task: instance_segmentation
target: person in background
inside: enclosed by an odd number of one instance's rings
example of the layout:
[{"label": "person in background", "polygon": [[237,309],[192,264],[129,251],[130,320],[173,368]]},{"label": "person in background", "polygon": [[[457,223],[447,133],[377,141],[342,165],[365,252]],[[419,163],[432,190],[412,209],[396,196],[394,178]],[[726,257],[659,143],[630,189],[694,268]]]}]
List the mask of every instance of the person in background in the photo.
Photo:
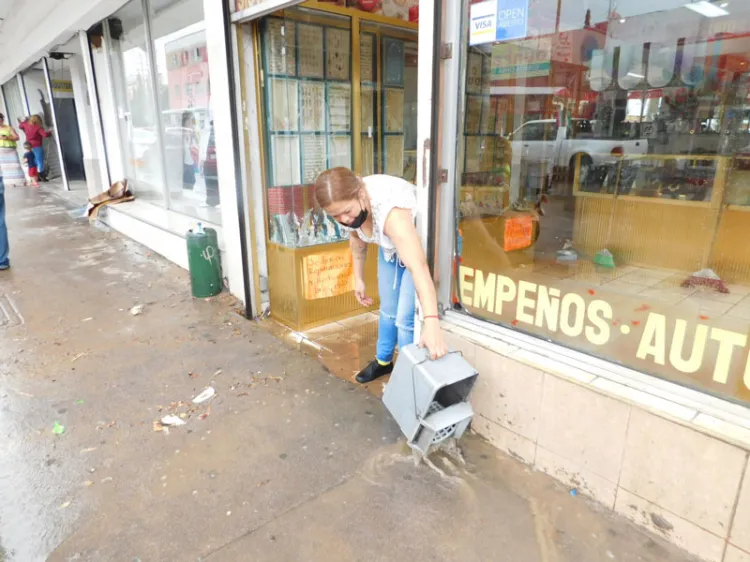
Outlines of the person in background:
[{"label": "person in background", "polygon": [[185,111],[182,115],[182,137],[183,171],[183,189],[189,190],[193,190],[196,182],[196,168],[198,161],[198,138],[195,129],[195,118],[191,112]]},{"label": "person in background", "polygon": [[38,178],[38,170],[36,161],[36,157],[32,149],[31,143],[27,141],[24,144],[25,153],[24,154],[24,163],[27,168],[27,174],[29,179],[28,184],[35,187],[39,187]]},{"label": "person in background", "polygon": [[0,271],[6,270],[10,268],[8,235],[5,217],[5,196],[4,198],[5,187],[2,174],[0,174]]},{"label": "person in background", "polygon": [[357,382],[365,384],[392,372],[396,343],[400,348],[414,342],[415,288],[424,313],[420,345],[427,348],[431,359],[441,358],[448,351],[441,331],[435,287],[414,222],[417,212],[416,189],[414,185],[398,177],[383,175],[360,177],[347,168],[337,167],[319,174],[315,184],[315,198],[318,205],[329,215],[350,231],[350,243],[354,264],[355,297],[362,306],[371,307],[374,299],[367,297],[364,277],[368,243],[379,245],[378,274],[378,287],[380,299],[380,317],[375,360],[366,366],[356,377]]},{"label": "person in background", "polygon": [[16,143],[19,139],[19,135],[12,126],[6,124],[4,115],[0,113],[0,170],[6,186],[21,186],[25,184],[25,178],[16,148]]},{"label": "person in background", "polygon": [[29,143],[34,154],[39,175],[42,181],[47,181],[48,172],[45,166],[46,162],[43,144],[43,139],[50,136],[50,132],[44,129],[41,118],[37,115],[33,115],[25,120],[19,119],[19,126],[25,134],[27,143]]}]

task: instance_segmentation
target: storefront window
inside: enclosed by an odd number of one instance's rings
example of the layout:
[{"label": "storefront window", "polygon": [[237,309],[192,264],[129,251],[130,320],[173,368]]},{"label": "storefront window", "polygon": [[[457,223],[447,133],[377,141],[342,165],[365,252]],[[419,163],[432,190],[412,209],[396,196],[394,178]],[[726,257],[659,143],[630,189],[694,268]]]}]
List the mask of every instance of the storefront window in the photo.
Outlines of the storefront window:
[{"label": "storefront window", "polygon": [[363,21],[360,38],[360,87],[362,104],[361,123],[362,155],[362,175],[386,174],[404,178],[412,183],[416,182],[417,70],[417,34],[408,30]]},{"label": "storefront window", "polygon": [[17,145],[17,150],[19,154],[19,158],[23,158],[23,133],[19,130],[18,123],[18,118],[22,119],[25,115],[24,102],[22,98],[23,94],[21,90],[16,75],[14,77],[2,85],[2,92],[4,96],[6,109],[5,122],[15,128],[17,133],[21,136],[21,140]]},{"label": "storefront window", "polygon": [[[107,135],[107,148],[112,173],[121,173],[130,181],[136,197],[211,223],[220,224],[218,176],[211,107],[211,95],[202,0],[132,0],[90,33],[92,52],[105,132],[116,132],[119,140]],[[115,103],[116,121],[108,109]],[[107,87],[111,75],[113,99]],[[122,179],[116,174],[113,180]]]},{"label": "storefront window", "polygon": [[[256,29],[260,36],[259,60],[262,73],[257,85],[262,101],[261,128],[262,132],[268,232],[267,252],[271,308],[276,318],[298,330],[363,312],[353,295],[352,255],[348,247],[348,235],[338,224],[314,204],[314,181],[323,170],[338,166],[348,167],[363,175],[387,173],[415,181],[417,60],[416,53],[416,26],[329,3],[321,3],[313,7],[284,10],[262,19]],[[374,308],[378,307],[376,273],[377,254],[373,246],[367,260],[365,278]]]},{"label": "storefront window", "polygon": [[[29,114],[23,116],[38,115],[46,129],[54,129],[52,110],[50,103],[44,69],[42,62],[37,62],[21,72],[25,91],[29,107]],[[61,177],[61,167],[55,138],[51,136],[43,140],[44,154],[44,173],[50,179],[57,179]],[[21,139],[18,145],[21,151],[26,139],[25,135],[18,125],[17,119],[13,124],[17,129]]]},{"label": "storefront window", "polygon": [[468,40],[464,50],[463,118],[458,154],[457,231],[454,294],[454,306],[469,313],[671,380],[737,401],[750,402],[747,331],[750,324],[750,251],[744,241],[750,233],[750,49],[743,38],[750,30],[750,5],[740,2],[699,2],[688,4],[666,1],[619,3],[615,12],[608,0],[520,3],[518,10],[498,10],[496,1],[464,4]]},{"label": "storefront window", "polygon": [[323,170],[338,166],[353,168],[351,54],[351,24],[349,18],[326,14],[324,18],[303,10],[289,10],[284,17],[267,17],[262,24],[263,63],[265,80],[263,94],[265,98],[269,231],[271,241],[289,247],[299,247],[338,241],[347,238],[337,223],[320,210],[314,208],[313,185],[316,178]]},{"label": "storefront window", "polygon": [[164,189],[163,161],[159,146],[158,131],[160,124],[153,96],[153,73],[149,59],[145,18],[140,0],[131,0],[106,21],[110,39],[110,62],[113,79],[125,176],[131,183],[137,197],[163,206],[167,204]]},{"label": "storefront window", "polygon": [[202,0],[184,0],[163,6],[155,0],[150,0],[151,27],[155,60],[160,120],[164,142],[164,160],[171,209],[214,223],[221,223],[220,211],[216,208],[220,204],[217,168],[217,155],[215,150],[208,61]]}]

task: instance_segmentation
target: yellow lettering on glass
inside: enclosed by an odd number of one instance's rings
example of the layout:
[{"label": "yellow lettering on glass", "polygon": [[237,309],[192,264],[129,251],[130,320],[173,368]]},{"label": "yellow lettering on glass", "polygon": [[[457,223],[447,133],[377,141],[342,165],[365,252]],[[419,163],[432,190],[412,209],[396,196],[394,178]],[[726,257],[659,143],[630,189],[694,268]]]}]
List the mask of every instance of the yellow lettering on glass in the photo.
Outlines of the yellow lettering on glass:
[{"label": "yellow lettering on glass", "polygon": [[729,374],[734,347],[744,347],[747,343],[747,336],[739,333],[725,330],[718,328],[712,328],[710,338],[719,342],[719,348],[713,376],[713,380],[720,383],[726,384]]},{"label": "yellow lettering on glass", "polygon": [[536,302],[526,294],[533,294],[536,292],[537,284],[525,281],[519,281],[518,286],[518,294],[516,315],[516,319],[522,322],[532,325],[534,324],[534,316],[526,311],[527,308],[533,310]]},{"label": "yellow lettering on glass", "polygon": [[493,273],[487,274],[485,282],[485,274],[480,270],[475,270],[474,302],[474,306],[478,308],[484,308],[491,313],[494,311],[495,301],[495,297],[496,275]]},{"label": "yellow lettering on glass", "polygon": [[474,277],[474,269],[463,266],[459,266],[459,275],[460,297],[461,303],[466,306],[472,306],[472,298],[467,293],[466,291],[473,292],[473,284],[467,280]]},{"label": "yellow lettering on glass", "polygon": [[610,335],[610,326],[609,321],[613,316],[613,311],[610,304],[602,300],[593,300],[588,307],[587,314],[589,321],[592,325],[585,328],[585,335],[589,342],[595,345],[603,345],[608,342]]},{"label": "yellow lettering on glass", "polygon": [[516,286],[513,280],[505,276],[498,275],[497,278],[495,313],[501,316],[503,307],[503,303],[508,303],[514,300],[516,296]]},{"label": "yellow lettering on glass", "polygon": [[686,374],[693,373],[699,370],[703,360],[708,333],[708,327],[704,325],[700,324],[696,327],[695,334],[691,348],[691,353],[687,360],[683,358],[683,352],[685,345],[687,322],[682,319],[676,319],[669,358],[671,364],[679,371]]},{"label": "yellow lettering on glass", "polygon": [[651,354],[656,364],[665,365],[666,359],[666,318],[662,315],[650,312],[636,353],[637,358],[644,360]]}]

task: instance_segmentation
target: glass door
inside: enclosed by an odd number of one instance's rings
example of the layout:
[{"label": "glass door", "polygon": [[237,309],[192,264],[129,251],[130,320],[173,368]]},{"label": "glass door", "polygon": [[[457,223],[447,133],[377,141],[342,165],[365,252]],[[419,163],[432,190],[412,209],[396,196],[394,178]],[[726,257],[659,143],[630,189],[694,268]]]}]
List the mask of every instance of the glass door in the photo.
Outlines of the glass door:
[{"label": "glass door", "polygon": [[[1,86],[4,95],[7,115],[5,121],[8,124],[14,127],[22,139],[24,134],[18,130],[18,119],[25,116],[23,97],[17,78],[15,76],[11,79]],[[17,148],[19,153],[19,158],[23,158],[23,143],[21,139],[17,144]]]},{"label": "glass door", "polygon": [[48,58],[47,63],[52,93],[52,101],[56,126],[56,132],[60,141],[63,164],[68,181],[85,181],[85,176],[81,141],[69,62],[67,58],[58,59]]},{"label": "glass door", "polygon": [[139,198],[161,206],[167,205],[160,141],[159,120],[155,105],[153,86],[153,72],[150,61],[147,33],[142,4],[139,0],[132,0],[106,21],[104,32],[106,41],[108,35],[110,50],[110,59],[121,143],[124,162],[124,174],[133,184]]}]

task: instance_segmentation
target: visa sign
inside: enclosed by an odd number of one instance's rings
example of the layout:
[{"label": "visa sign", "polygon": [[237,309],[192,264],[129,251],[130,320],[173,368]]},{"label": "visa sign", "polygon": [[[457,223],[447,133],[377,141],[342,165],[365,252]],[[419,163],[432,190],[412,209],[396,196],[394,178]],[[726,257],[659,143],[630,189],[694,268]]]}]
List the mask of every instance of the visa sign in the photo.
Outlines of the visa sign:
[{"label": "visa sign", "polygon": [[493,42],[525,38],[527,34],[528,16],[528,0],[487,0],[470,5],[470,18],[469,45],[476,45]]}]

